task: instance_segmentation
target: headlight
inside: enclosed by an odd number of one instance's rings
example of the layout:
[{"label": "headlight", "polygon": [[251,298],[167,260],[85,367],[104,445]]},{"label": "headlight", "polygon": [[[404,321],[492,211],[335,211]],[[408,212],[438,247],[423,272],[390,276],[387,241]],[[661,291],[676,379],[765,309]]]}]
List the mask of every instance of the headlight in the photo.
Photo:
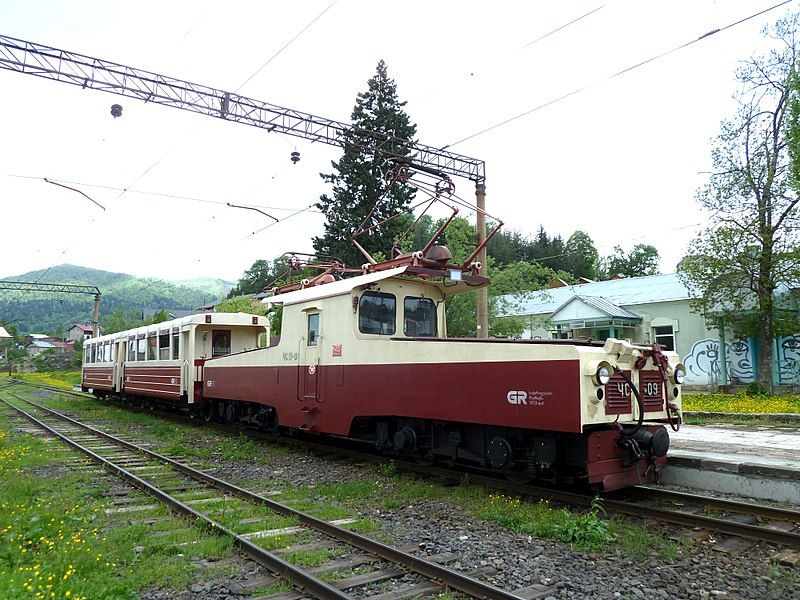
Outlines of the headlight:
[{"label": "headlight", "polygon": [[594,376],[594,380],[597,385],[605,386],[609,381],[613,373],[613,369],[610,364],[606,362],[601,362],[598,366],[597,370]]},{"label": "headlight", "polygon": [[681,385],[684,383],[686,375],[685,367],[681,364],[678,364],[674,369],[673,377],[675,384]]}]

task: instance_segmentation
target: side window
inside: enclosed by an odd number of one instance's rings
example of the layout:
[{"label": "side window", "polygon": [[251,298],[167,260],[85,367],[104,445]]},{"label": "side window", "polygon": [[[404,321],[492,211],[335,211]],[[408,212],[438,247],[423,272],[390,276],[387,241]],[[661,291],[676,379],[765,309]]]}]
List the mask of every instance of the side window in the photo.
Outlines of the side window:
[{"label": "side window", "polygon": [[111,344],[111,354],[110,359],[112,363],[116,361],[116,346],[117,348],[116,342],[112,341]]},{"label": "side window", "polygon": [[434,337],[438,336],[437,314],[436,304],[430,298],[405,297],[404,302],[404,334],[411,337]]},{"label": "side window", "polygon": [[394,335],[396,328],[396,299],[394,295],[380,292],[364,292],[359,301],[359,332],[371,334]]},{"label": "side window", "polygon": [[666,326],[653,327],[653,338],[654,342],[662,346],[666,350],[671,351],[675,350],[674,332],[671,324]]},{"label": "side window", "polygon": [[319,330],[319,313],[313,313],[308,315],[308,320],[307,343],[308,346],[318,346]]},{"label": "side window", "polygon": [[147,341],[144,337],[136,340],[137,347],[137,351],[136,360],[139,361],[145,361],[145,354]]},{"label": "side window", "polygon": [[127,359],[130,363],[136,360],[136,343],[135,339],[129,339],[127,343],[128,345],[128,354]]},{"label": "side window", "polygon": [[179,345],[180,333],[172,333],[172,356],[173,360],[179,360]]},{"label": "side window", "polygon": [[158,338],[159,356],[159,360],[168,360],[170,357],[170,337],[168,332],[164,332],[159,334]]},{"label": "side window", "polygon": [[212,357],[223,356],[231,353],[231,330],[212,330]]},{"label": "side window", "polygon": [[105,342],[103,348],[103,361],[106,362],[111,362],[111,343],[109,342]]},{"label": "side window", "polygon": [[147,360],[156,360],[157,356],[157,345],[158,339],[156,335],[147,338]]},{"label": "side window", "polygon": [[92,363],[96,362],[96,346],[93,344],[91,347],[91,354],[89,362]]},{"label": "side window", "polygon": [[88,363],[90,347],[86,346],[83,349],[83,360],[84,364]]}]

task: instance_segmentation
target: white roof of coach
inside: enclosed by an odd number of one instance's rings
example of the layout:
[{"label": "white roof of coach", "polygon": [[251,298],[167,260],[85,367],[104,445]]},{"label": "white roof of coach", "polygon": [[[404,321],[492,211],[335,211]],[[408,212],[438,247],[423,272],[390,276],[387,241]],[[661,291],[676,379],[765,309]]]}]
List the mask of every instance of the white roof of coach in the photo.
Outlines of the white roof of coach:
[{"label": "white roof of coach", "polygon": [[[330,283],[308,287],[303,289],[267,297],[261,301],[266,304],[282,304],[286,306],[309,301],[349,294],[354,288],[397,277],[404,274],[409,265],[404,265],[394,268],[340,280]],[[434,281],[418,279],[406,280],[436,287],[445,295],[482,287],[483,285],[470,285],[463,281]]]},{"label": "white roof of coach", "polygon": [[269,321],[267,317],[245,313],[215,313],[208,312],[187,316],[154,324],[97,337],[86,341],[87,345],[124,338],[134,335],[160,331],[188,324],[206,324],[205,317],[212,314],[212,325],[252,325],[252,317],[258,317],[258,326],[268,326]]}]

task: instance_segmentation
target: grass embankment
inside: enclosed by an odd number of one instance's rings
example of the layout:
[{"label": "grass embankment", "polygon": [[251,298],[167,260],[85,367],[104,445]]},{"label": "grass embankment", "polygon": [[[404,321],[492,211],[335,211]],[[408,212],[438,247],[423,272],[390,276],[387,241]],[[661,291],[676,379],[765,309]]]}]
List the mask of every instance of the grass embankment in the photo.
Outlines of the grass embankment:
[{"label": "grass embankment", "polygon": [[[356,480],[305,486],[279,476],[267,477],[260,475],[251,482],[241,482],[248,488],[278,492],[280,501],[323,519],[356,518],[349,528],[364,532],[379,529],[379,523],[366,516],[375,510],[395,510],[418,503],[445,502],[458,506],[474,518],[494,522],[514,532],[537,538],[554,539],[569,543],[578,549],[588,551],[608,550],[643,558],[652,554],[667,558],[679,553],[679,546],[647,528],[617,518],[605,518],[601,502],[596,503],[586,514],[556,507],[546,502],[529,502],[513,497],[491,493],[466,481],[453,488],[423,481],[414,476],[398,473],[392,464],[376,468]],[[89,419],[105,421],[126,428],[136,425],[137,437],[146,436],[153,450],[191,459],[201,469],[209,459],[224,459],[269,464],[293,452],[302,460],[302,452],[282,446],[255,442],[246,436],[204,429],[161,419],[157,415],[129,412],[107,403],[91,399],[51,398],[45,402],[54,408],[70,409]],[[271,541],[270,547],[283,547],[302,542],[302,537],[288,535]]]},{"label": "grass embankment", "polygon": [[[179,588],[191,582],[195,567],[190,558],[197,556],[226,556],[232,554],[229,544],[217,536],[189,526],[187,521],[170,516],[167,509],[161,507],[136,514],[140,524],[131,524],[130,519],[116,520],[105,513],[110,501],[105,495],[110,481],[93,473],[68,469],[57,456],[76,457],[74,453],[55,452],[56,444],[16,432],[4,411],[0,411],[0,599],[28,598],[113,599],[138,597],[137,591],[149,585]],[[154,537],[152,526],[140,522],[147,518],[159,518],[158,529],[175,531],[163,537]],[[188,541],[188,546],[177,546]]]}]

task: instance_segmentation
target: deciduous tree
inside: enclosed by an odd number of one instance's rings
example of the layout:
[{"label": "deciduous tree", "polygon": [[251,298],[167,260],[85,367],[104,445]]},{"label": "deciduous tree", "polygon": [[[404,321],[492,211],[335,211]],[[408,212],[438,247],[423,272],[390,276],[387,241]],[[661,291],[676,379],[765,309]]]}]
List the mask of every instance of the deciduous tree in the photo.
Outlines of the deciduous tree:
[{"label": "deciduous tree", "polygon": [[773,338],[778,335],[797,332],[797,311],[782,310],[787,288],[796,288],[800,283],[800,219],[798,213],[799,147],[797,68],[798,64],[797,15],[782,19],[765,33],[774,40],[774,49],[765,55],[749,58],[735,73],[741,86],[736,98],[739,106],[733,118],[724,120],[712,151],[713,170],[706,185],[699,190],[696,200],[711,216],[711,224],[698,238],[678,267],[683,280],[697,295],[694,307],[707,316],[731,324],[738,335],[755,336],[758,340],[758,378],[761,385],[771,385],[771,354]]}]

